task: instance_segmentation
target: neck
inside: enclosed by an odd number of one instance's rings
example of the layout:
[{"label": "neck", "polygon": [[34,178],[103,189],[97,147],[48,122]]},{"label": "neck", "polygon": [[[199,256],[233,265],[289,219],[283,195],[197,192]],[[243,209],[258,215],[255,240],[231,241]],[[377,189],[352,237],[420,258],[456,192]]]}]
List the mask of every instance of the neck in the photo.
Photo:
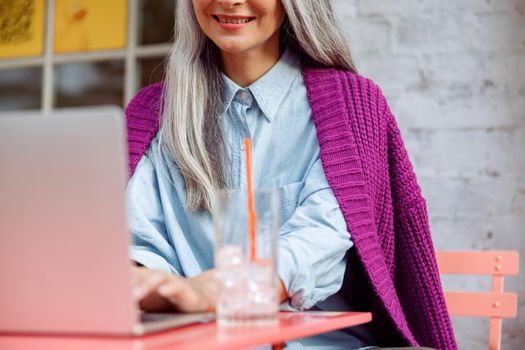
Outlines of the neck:
[{"label": "neck", "polygon": [[221,51],[222,64],[223,72],[233,81],[238,85],[242,87],[247,87],[264,75],[279,59],[280,55],[279,42],[279,36],[278,33],[262,45],[253,49],[237,53],[232,53]]}]

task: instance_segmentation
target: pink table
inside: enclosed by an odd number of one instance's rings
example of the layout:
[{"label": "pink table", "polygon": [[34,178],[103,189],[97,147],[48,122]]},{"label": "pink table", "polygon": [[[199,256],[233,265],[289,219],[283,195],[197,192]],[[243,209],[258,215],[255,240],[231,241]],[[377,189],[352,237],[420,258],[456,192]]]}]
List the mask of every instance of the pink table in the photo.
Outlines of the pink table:
[{"label": "pink table", "polygon": [[122,350],[152,349],[159,350],[178,349],[182,350],[189,349],[229,350],[242,349],[271,344],[275,344],[274,348],[278,349],[280,345],[286,341],[305,337],[365,323],[371,321],[371,314],[366,312],[281,312],[279,324],[274,326],[239,328],[227,330],[218,328],[214,322],[192,325],[146,336],[133,338],[99,337],[52,336],[34,335],[12,335],[0,334],[0,350],[8,349],[19,350],[31,349],[48,350],[76,349],[83,350]]}]

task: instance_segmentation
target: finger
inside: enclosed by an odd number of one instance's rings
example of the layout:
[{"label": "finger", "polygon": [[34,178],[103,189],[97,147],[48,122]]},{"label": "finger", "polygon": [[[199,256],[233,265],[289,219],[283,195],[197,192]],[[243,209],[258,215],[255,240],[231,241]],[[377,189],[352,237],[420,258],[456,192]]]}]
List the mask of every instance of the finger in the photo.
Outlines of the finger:
[{"label": "finger", "polygon": [[142,299],[154,291],[163,283],[167,280],[169,276],[167,273],[160,271],[155,271],[149,270],[135,287],[133,292],[136,299],[141,300]]},{"label": "finger", "polygon": [[173,304],[178,310],[185,312],[197,312],[206,310],[205,302],[202,299],[201,295],[194,290],[188,282],[188,281],[182,278],[170,278],[170,280],[159,286],[157,292]]},{"label": "finger", "polygon": [[167,280],[162,284],[158,286],[157,292],[161,295],[165,297],[174,297],[178,295],[183,292],[183,289],[187,288],[186,281],[185,283],[184,278],[178,278],[178,276],[171,276],[171,278]]}]

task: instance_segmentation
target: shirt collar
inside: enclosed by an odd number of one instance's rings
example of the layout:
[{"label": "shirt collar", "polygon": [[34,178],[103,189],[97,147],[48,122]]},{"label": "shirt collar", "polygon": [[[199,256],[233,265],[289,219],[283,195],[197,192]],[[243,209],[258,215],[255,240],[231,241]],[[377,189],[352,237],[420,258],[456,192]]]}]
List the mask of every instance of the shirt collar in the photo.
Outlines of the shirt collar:
[{"label": "shirt collar", "polygon": [[[287,48],[275,65],[259,79],[247,88],[256,100],[259,107],[267,119],[271,122],[276,116],[277,109],[285,96],[287,91],[291,88],[293,82],[296,77],[301,75],[301,70],[298,56],[290,49]],[[224,95],[225,109],[228,109],[238,91],[243,89],[225,75],[223,73],[224,89]]]},{"label": "shirt collar", "polygon": [[235,96],[238,90],[243,88],[239,86],[233,81],[223,73],[222,72],[222,77],[224,84],[224,110],[226,111],[229,107]]}]

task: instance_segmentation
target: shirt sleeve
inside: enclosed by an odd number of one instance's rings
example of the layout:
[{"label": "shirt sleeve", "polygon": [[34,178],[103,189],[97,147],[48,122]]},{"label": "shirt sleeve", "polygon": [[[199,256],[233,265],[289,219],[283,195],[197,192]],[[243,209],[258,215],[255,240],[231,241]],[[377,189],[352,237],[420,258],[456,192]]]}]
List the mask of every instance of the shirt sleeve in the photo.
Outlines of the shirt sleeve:
[{"label": "shirt sleeve", "polygon": [[318,159],[307,174],[302,188],[297,188],[297,207],[291,215],[280,228],[280,233],[278,255],[278,274],[284,284],[290,298],[290,305],[298,310],[307,309],[324,300],[338,291],[342,285],[346,264],[346,252],[353,246],[346,223],[338,203],[326,179],[320,160]]},{"label": "shirt sleeve", "polygon": [[126,194],[128,225],[132,235],[132,243],[130,249],[130,258],[140,264],[148,268],[161,270],[177,274],[182,274],[168,260],[177,260],[175,251],[169,242],[168,236],[162,204],[159,192],[159,186],[156,171],[150,158],[147,152],[141,159],[138,164],[133,175],[128,183]]}]

